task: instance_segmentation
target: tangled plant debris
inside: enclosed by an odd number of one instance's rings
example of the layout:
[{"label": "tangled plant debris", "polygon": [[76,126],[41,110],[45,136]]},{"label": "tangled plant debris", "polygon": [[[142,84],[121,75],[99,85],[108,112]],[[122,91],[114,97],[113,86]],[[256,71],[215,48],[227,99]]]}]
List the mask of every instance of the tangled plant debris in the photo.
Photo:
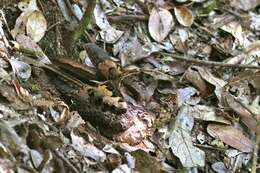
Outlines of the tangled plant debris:
[{"label": "tangled plant debris", "polygon": [[260,123],[260,2],[256,0],[243,1],[239,0],[134,0],[128,1],[116,0],[21,0],[1,0],[0,5],[0,172],[102,172],[123,173],[138,172],[143,173],[174,172],[214,172],[218,173],[239,172],[257,173],[260,169],[259,159]]}]

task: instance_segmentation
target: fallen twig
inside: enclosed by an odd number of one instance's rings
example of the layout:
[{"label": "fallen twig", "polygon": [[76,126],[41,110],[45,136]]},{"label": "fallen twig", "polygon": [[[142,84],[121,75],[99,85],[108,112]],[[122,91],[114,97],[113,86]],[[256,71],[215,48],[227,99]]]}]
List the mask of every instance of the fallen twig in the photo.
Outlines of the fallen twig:
[{"label": "fallen twig", "polygon": [[71,165],[73,164],[58,151],[56,149],[54,152],[57,157],[59,157],[63,162],[64,160],[64,162],[69,168],[73,173],[79,173],[79,171],[73,166],[75,165]]},{"label": "fallen twig", "polygon": [[214,66],[221,67],[238,68],[243,69],[247,68],[252,69],[260,69],[260,66],[251,65],[241,64],[231,64],[220,62],[212,61],[200,60],[192,58],[182,55],[175,54],[171,54],[167,53],[167,55],[172,56],[172,58],[177,59],[175,60],[185,61],[191,63],[200,65],[205,66]]},{"label": "fallen twig", "polygon": [[149,11],[146,4],[143,2],[139,0],[134,0],[136,4],[140,5],[139,6],[145,14],[149,15]]},{"label": "fallen twig", "polygon": [[148,20],[148,16],[146,15],[121,15],[119,16],[109,16],[108,18],[110,21],[115,23],[116,22],[132,21],[136,22],[137,21],[146,21]]},{"label": "fallen twig", "polygon": [[254,148],[253,156],[252,161],[251,173],[257,173],[257,166],[258,152],[260,140],[260,134],[256,134],[256,142]]},{"label": "fallen twig", "polygon": [[247,106],[238,99],[234,98],[237,103],[241,106],[252,115],[252,116],[257,123],[257,125],[260,125],[260,123],[258,119],[258,115],[250,110],[248,107],[249,106]]},{"label": "fallen twig", "polygon": [[63,24],[61,23],[65,22],[65,19],[63,19],[63,20],[55,22],[55,23],[50,26],[47,30],[47,31],[51,31],[50,30],[58,25]]},{"label": "fallen twig", "polygon": [[70,54],[74,55],[73,54],[74,48],[75,48],[75,44],[78,40],[84,33],[87,28],[89,23],[90,23],[93,13],[94,9],[96,5],[96,0],[93,0],[89,1],[88,5],[82,18],[79,24],[79,25],[74,31],[68,38],[70,38],[67,41],[68,46],[67,47],[69,50]]}]

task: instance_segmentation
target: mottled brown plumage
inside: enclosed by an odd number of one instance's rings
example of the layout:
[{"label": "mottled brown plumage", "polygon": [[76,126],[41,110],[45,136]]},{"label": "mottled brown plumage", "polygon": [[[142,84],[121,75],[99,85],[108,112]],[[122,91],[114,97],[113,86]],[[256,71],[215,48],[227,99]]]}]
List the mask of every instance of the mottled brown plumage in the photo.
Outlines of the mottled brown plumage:
[{"label": "mottled brown plumage", "polygon": [[88,43],[84,45],[84,47],[88,54],[91,61],[96,67],[101,75],[107,79],[115,79],[120,77],[121,76],[121,72],[120,68],[117,63],[113,61],[107,52],[95,44],[91,43]]}]

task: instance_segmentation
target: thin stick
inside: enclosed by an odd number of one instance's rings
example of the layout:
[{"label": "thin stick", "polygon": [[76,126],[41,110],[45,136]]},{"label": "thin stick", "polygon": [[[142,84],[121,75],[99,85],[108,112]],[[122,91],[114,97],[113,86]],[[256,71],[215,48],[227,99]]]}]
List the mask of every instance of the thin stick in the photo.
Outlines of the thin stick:
[{"label": "thin stick", "polygon": [[256,142],[254,148],[253,156],[252,161],[251,173],[257,173],[257,166],[258,152],[260,140],[260,134],[256,134]]},{"label": "thin stick", "polygon": [[145,14],[149,15],[149,11],[146,4],[143,2],[139,0],[134,0],[136,4],[138,4],[142,10]]},{"label": "thin stick", "polygon": [[205,32],[209,35],[215,37],[213,33],[205,27],[204,27],[200,25],[196,22],[194,22],[194,25],[200,29]]},{"label": "thin stick", "polygon": [[75,47],[75,45],[74,45],[78,40],[84,33],[87,28],[89,23],[90,23],[92,15],[93,15],[93,12],[96,5],[96,0],[93,0],[89,1],[88,5],[82,18],[77,29],[76,28],[72,34],[71,34],[70,38],[69,42],[70,40],[70,45],[71,47]]},{"label": "thin stick", "polygon": [[63,19],[63,20],[55,22],[55,23],[50,26],[47,30],[47,31],[51,31],[50,30],[58,25],[63,24],[61,23],[65,22],[65,19]]},{"label": "thin stick", "polygon": [[247,106],[239,100],[235,98],[234,98],[236,102],[249,112],[257,123],[257,125],[260,125],[260,123],[258,119],[258,115],[250,110],[248,107],[249,106]]},{"label": "thin stick", "polygon": [[212,150],[224,151],[227,149],[225,148],[215,147],[207,145],[198,144],[194,143],[196,144],[192,144],[195,146],[207,149]]},{"label": "thin stick", "polygon": [[60,76],[66,80],[71,82],[76,85],[80,87],[86,86],[86,87],[89,85],[85,84],[84,84],[79,80],[62,72],[53,65],[47,65],[43,63],[39,62],[36,60],[32,59],[28,57],[23,57],[23,60],[27,63],[33,65],[37,67],[41,67],[47,69],[56,74]]},{"label": "thin stick", "polygon": [[214,66],[212,67],[216,66],[221,67],[238,68],[243,69],[247,68],[252,69],[260,69],[260,66],[251,65],[237,64],[231,64],[220,62],[210,61],[200,60],[181,55],[173,54],[165,53],[168,55],[173,56],[171,57],[177,60],[184,61],[191,63],[198,64],[204,66]]},{"label": "thin stick", "polygon": [[78,168],[75,168],[73,164],[58,151],[56,149],[54,152],[56,156],[60,158],[61,160],[65,162],[65,163],[73,173],[78,173],[80,172],[76,169]]},{"label": "thin stick", "polygon": [[115,23],[116,22],[132,21],[136,22],[137,21],[146,21],[148,20],[148,16],[146,15],[121,15],[119,16],[109,16],[108,19]]}]

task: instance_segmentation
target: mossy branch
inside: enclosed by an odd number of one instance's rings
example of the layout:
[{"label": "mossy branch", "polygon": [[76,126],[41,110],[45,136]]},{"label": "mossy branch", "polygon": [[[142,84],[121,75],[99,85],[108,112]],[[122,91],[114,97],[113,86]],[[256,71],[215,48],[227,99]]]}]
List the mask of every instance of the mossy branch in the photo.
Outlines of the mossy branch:
[{"label": "mossy branch", "polygon": [[74,51],[75,46],[76,48],[75,44],[78,40],[84,33],[88,26],[91,20],[95,6],[96,6],[96,0],[88,0],[88,5],[82,18],[80,22],[78,27],[74,30],[69,37],[69,46],[70,52],[71,54],[73,50]]}]

